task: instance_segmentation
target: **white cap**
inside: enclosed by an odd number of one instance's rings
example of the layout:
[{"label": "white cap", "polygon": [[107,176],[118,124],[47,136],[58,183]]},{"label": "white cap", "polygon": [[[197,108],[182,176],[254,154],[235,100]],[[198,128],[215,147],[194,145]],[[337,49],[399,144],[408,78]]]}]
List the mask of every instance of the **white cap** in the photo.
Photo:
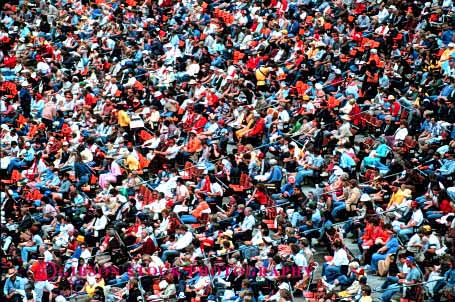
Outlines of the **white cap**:
[{"label": "white cap", "polygon": [[290,287],[289,284],[285,283],[281,283],[278,288],[281,289],[287,290],[290,291]]}]

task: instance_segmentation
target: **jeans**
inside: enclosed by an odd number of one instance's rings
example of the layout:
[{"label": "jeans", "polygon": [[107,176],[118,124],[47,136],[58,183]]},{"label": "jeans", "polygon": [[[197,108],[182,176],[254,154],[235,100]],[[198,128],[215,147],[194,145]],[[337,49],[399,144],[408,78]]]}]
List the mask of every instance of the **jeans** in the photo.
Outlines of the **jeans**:
[{"label": "jeans", "polygon": [[428,211],[427,214],[427,218],[430,219],[437,219],[442,217],[445,215],[440,211]]},{"label": "jeans", "polygon": [[393,295],[396,293],[400,292],[401,288],[402,287],[398,284],[394,284],[390,286],[389,286],[381,296],[382,301],[385,302],[390,302]]},{"label": "jeans", "polygon": [[25,166],[25,163],[17,158],[12,158],[10,161],[9,166],[8,164],[7,171],[8,175],[11,175],[13,170],[15,169],[19,169]]},{"label": "jeans", "polygon": [[345,202],[337,201],[333,203],[333,208],[331,214],[333,218],[337,218],[340,212],[346,209]]},{"label": "jeans", "polygon": [[386,289],[392,285],[396,284],[397,283],[398,283],[399,278],[394,276],[388,276],[385,281],[381,286],[381,288],[385,290]]},{"label": "jeans", "polygon": [[164,250],[163,254],[162,254],[161,259],[163,262],[167,262],[166,261],[169,256],[177,256],[181,253],[179,251],[175,250],[168,250],[169,246],[170,245],[164,244],[162,246],[161,244],[161,249]]},{"label": "jeans", "polygon": [[88,175],[84,175],[80,177],[78,182],[76,183],[76,187],[79,188],[88,183],[89,181],[89,177]]},{"label": "jeans", "polygon": [[294,212],[291,217],[291,225],[294,227],[296,227],[300,222],[301,221],[303,220],[303,216],[298,212]]},{"label": "jeans", "polygon": [[36,297],[35,301],[37,302],[41,302],[42,300],[43,293],[44,289],[47,289],[50,293],[54,287],[49,281],[37,281],[34,286],[35,290]]},{"label": "jeans", "polygon": [[398,235],[400,239],[404,242],[406,242],[408,241],[411,234],[414,234],[414,229],[413,227],[409,227],[411,228],[401,229],[399,230]]},{"label": "jeans", "polygon": [[327,264],[329,263],[325,263],[323,264],[322,275],[326,277],[326,281],[329,283],[332,283],[340,274],[340,267],[331,265]]},{"label": "jeans", "polygon": [[301,170],[297,172],[295,182],[297,186],[300,186],[305,178],[305,177],[312,176],[313,174],[313,170],[309,170],[311,169],[307,170]]},{"label": "jeans", "polygon": [[182,215],[180,218],[181,222],[185,224],[194,224],[198,223],[198,222],[197,218],[192,215]]},{"label": "jeans", "polygon": [[387,256],[387,254],[382,254],[376,253],[372,255],[371,267],[370,265],[370,267],[372,271],[377,272],[378,268],[378,262],[381,260],[385,260]]},{"label": "jeans", "polygon": [[28,253],[31,252],[36,252],[37,250],[37,246],[33,246],[29,247],[25,246],[26,247],[22,247],[21,252],[21,258],[24,263],[27,263],[28,261]]}]

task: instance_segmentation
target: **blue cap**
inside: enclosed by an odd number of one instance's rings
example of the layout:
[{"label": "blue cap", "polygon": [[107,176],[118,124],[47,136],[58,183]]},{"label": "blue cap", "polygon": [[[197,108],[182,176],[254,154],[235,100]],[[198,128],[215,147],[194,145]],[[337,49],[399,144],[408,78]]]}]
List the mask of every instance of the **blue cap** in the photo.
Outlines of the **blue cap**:
[{"label": "blue cap", "polygon": [[416,259],[412,256],[408,256],[407,258],[406,256],[406,260],[412,262],[416,261],[414,260]]}]

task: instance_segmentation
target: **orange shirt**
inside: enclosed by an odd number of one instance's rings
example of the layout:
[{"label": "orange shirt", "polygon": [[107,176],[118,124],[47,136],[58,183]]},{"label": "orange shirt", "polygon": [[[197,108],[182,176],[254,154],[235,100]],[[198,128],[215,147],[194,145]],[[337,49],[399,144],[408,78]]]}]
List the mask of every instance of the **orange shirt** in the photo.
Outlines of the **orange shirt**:
[{"label": "orange shirt", "polygon": [[48,280],[47,271],[46,262],[42,261],[37,261],[39,262],[35,262],[30,269],[31,272],[33,272],[35,282]]},{"label": "orange shirt", "polygon": [[198,219],[202,216],[202,212],[205,210],[209,209],[209,206],[207,202],[203,201],[204,202],[200,202],[196,208],[192,211],[192,215],[196,218]]},{"label": "orange shirt", "polygon": [[202,150],[202,145],[200,139],[199,139],[195,137],[195,138],[189,140],[188,143],[187,148],[187,152],[191,153],[198,152],[201,150]]}]

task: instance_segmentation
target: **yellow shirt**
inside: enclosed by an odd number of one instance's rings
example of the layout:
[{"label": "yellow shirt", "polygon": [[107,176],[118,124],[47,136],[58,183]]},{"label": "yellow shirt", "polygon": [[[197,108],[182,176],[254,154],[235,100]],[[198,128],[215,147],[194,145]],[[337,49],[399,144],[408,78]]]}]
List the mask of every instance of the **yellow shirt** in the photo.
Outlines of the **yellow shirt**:
[{"label": "yellow shirt", "polygon": [[393,205],[399,206],[404,200],[405,198],[404,193],[400,188],[397,192],[393,193],[390,199],[389,203],[387,207],[388,209]]},{"label": "yellow shirt", "polygon": [[105,283],[103,279],[100,279],[102,280],[96,283],[92,286],[90,286],[87,282],[86,288],[86,292],[89,297],[93,297],[93,296],[95,292],[96,287],[104,287],[105,285]]},{"label": "yellow shirt", "polygon": [[257,86],[262,86],[266,84],[266,82],[265,81],[270,71],[270,68],[266,67],[259,67],[255,72],[255,74],[257,82]]},{"label": "yellow shirt", "polygon": [[127,164],[129,169],[133,171],[135,171],[139,169],[139,161],[134,157],[135,156],[129,155],[126,160],[126,164]]},{"label": "yellow shirt", "polygon": [[118,124],[122,127],[129,127],[130,121],[130,119],[128,115],[124,110],[120,110],[119,112],[118,110]]}]

